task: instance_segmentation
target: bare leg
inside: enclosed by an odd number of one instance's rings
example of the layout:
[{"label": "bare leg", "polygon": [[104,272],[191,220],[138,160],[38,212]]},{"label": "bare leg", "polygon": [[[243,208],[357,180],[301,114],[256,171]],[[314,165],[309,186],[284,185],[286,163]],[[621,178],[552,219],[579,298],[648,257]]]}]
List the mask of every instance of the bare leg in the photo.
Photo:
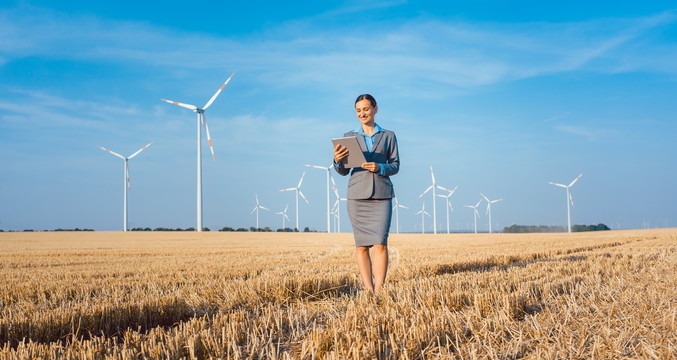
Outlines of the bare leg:
[{"label": "bare leg", "polygon": [[386,278],[388,266],[388,251],[387,246],[383,245],[374,245],[373,262],[372,269],[374,277],[374,291],[377,292],[380,290],[384,283]]},{"label": "bare leg", "polygon": [[358,267],[364,286],[369,290],[373,292],[374,290],[372,279],[371,261],[368,247],[356,247],[356,258]]}]

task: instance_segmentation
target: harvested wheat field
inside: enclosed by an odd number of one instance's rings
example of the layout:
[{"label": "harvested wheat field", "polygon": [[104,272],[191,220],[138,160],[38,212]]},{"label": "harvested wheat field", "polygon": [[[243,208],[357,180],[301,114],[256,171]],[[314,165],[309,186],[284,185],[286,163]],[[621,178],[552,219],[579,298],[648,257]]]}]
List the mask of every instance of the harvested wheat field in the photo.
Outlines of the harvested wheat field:
[{"label": "harvested wheat field", "polygon": [[677,229],[561,234],[391,235],[389,248],[391,265],[385,290],[374,296],[362,291],[355,260],[352,234],[278,233],[85,233],[0,233],[0,304],[2,311],[0,322],[1,357],[11,359],[46,358],[177,359],[183,358],[284,359],[458,358],[462,359],[677,358]]}]

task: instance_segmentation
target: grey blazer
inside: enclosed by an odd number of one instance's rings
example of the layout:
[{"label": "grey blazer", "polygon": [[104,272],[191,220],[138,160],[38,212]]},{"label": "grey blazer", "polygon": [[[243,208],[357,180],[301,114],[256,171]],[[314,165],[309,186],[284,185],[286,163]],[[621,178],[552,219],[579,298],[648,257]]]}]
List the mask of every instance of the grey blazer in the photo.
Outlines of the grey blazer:
[{"label": "grey blazer", "polygon": [[374,135],[374,142],[372,148],[372,152],[367,151],[364,136],[352,131],[345,133],[343,137],[348,137],[353,136],[357,137],[358,142],[367,162],[374,162],[379,164],[384,170],[383,175],[378,175],[360,167],[349,169],[344,167],[342,163],[334,167],[339,174],[344,176],[351,173],[348,186],[347,199],[391,199],[395,196],[393,185],[388,177],[398,173],[400,164],[397,140],[393,131],[382,129],[384,130]]}]

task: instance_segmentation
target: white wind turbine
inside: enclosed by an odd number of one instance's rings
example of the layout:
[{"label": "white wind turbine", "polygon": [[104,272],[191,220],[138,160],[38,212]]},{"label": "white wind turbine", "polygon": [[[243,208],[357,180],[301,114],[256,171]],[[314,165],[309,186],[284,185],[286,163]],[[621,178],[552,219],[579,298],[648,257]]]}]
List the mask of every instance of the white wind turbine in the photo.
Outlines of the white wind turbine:
[{"label": "white wind turbine", "polygon": [[304,164],[304,166],[325,170],[327,174],[327,232],[330,233],[330,213],[331,215],[330,206],[330,172],[331,168],[329,167],[324,167]]},{"label": "white wind turbine", "polygon": [[160,100],[170,103],[189,109],[197,113],[197,231],[200,232],[203,230],[203,217],[202,212],[203,208],[202,203],[202,169],[201,146],[201,124],[204,124],[205,130],[212,155],[215,161],[215,158],[211,140],[204,112],[210,106],[233,76],[234,72],[201,109],[193,105],[162,99]]},{"label": "white wind turbine", "polygon": [[337,187],[334,181],[333,177],[331,177],[331,180],[334,193],[336,197],[336,201],[333,206],[332,212],[335,215],[337,224],[337,232],[339,233],[341,232],[340,227],[340,201],[347,201],[347,199],[345,198],[341,198],[338,191]]},{"label": "white wind turbine", "polygon": [[493,204],[501,201],[504,199],[499,199],[490,201],[484,194],[480,193],[483,198],[487,201],[487,209],[485,214],[488,214],[489,218],[489,233],[492,233],[491,212],[491,204]]},{"label": "white wind turbine", "polygon": [[131,159],[137,155],[142,151],[151,145],[154,142],[151,142],[134,153],[128,157],[125,157],[108,149],[98,146],[99,148],[112,154],[124,160],[124,179],[123,188],[124,194],[123,217],[123,231],[127,232],[128,216],[128,208],[127,193],[130,189],[129,179],[129,175],[128,160]]},{"label": "white wind turbine", "polygon": [[340,216],[339,207],[340,199],[337,199],[332,208],[331,214],[334,215],[334,232],[336,233],[340,233]]},{"label": "white wind turbine", "polygon": [[300,187],[302,183],[303,179],[305,175],[305,171],[304,171],[300,180],[297,186],[297,187],[290,188],[279,190],[280,191],[292,191],[292,190],[296,191],[296,228],[298,231],[302,231],[299,229],[299,217],[298,213],[299,209],[298,202],[298,196],[301,195],[308,205],[310,205],[308,201],[305,196],[304,196],[300,190]]},{"label": "white wind turbine", "polygon": [[572,181],[568,186],[566,185],[561,184],[552,182],[547,182],[550,184],[557,186],[562,187],[566,189],[566,196],[567,196],[566,200],[567,206],[568,228],[568,232],[571,233],[571,229],[570,212],[569,202],[571,202],[571,207],[573,207],[573,201],[572,197],[570,193],[570,187],[572,187],[583,174],[582,172],[581,174]]},{"label": "white wind turbine", "polygon": [[394,202],[393,209],[391,210],[395,211],[396,217],[396,233],[399,234],[399,208],[409,209],[406,206],[399,204],[397,197],[394,197]]},{"label": "white wind turbine", "polygon": [[250,212],[250,215],[255,212],[256,212],[256,228],[258,231],[259,227],[259,209],[263,209],[264,210],[269,211],[269,209],[261,205],[260,205],[259,201],[258,196],[259,195],[255,194],[256,198],[256,205],[254,209]]},{"label": "white wind turbine", "polygon": [[282,228],[284,232],[286,230],[285,225],[285,217],[289,222],[289,219],[286,214],[286,212],[288,208],[288,204],[287,204],[284,210],[280,212],[276,212],[275,214],[283,215],[282,216],[282,220],[283,228]]},{"label": "white wind turbine", "polygon": [[480,201],[475,205],[474,206],[470,205],[464,205],[465,207],[472,208],[474,211],[474,232],[476,235],[477,231],[477,218],[479,217],[479,213],[477,209],[477,208],[480,204],[482,201],[482,199],[480,199]]},{"label": "white wind turbine", "polygon": [[414,214],[415,215],[421,214],[422,220],[422,228],[421,233],[424,234],[424,215],[432,216],[430,214],[425,211],[425,202],[423,202],[423,204],[422,209]]},{"label": "white wind turbine", "polygon": [[432,185],[425,190],[418,198],[420,198],[432,189],[433,193],[432,192],[433,200],[433,228],[435,235],[437,230],[436,221],[436,199],[437,195],[436,193],[436,189],[442,189],[447,190],[437,185],[436,184],[432,166],[431,164],[431,171]]},{"label": "white wind turbine", "polygon": [[456,190],[458,186],[456,186],[453,190],[449,190],[443,187],[439,186],[440,189],[450,192],[446,195],[437,195],[440,197],[445,198],[446,202],[446,207],[447,227],[447,234],[451,233],[450,232],[449,227],[449,210],[450,208],[453,213],[453,208],[450,202],[450,198]]}]

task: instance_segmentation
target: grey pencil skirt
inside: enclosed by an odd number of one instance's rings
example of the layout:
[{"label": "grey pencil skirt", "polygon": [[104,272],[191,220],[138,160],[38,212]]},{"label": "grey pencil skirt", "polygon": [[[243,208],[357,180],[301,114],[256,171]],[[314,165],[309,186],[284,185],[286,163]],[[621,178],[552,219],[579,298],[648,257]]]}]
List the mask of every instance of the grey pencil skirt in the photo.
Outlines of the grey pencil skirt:
[{"label": "grey pencil skirt", "polygon": [[347,202],[348,214],[352,225],[356,247],[379,245],[387,245],[387,243],[392,216],[392,199],[349,199]]}]

